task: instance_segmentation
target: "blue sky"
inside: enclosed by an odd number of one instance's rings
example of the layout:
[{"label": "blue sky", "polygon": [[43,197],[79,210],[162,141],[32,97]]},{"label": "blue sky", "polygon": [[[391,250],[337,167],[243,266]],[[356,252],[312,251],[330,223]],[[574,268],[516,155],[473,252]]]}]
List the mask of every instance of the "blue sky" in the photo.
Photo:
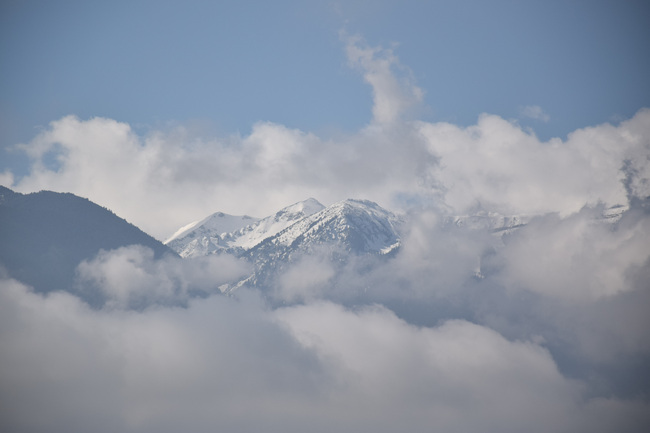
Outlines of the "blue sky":
[{"label": "blue sky", "polygon": [[[0,7],[0,143],[2,150],[0,170],[25,171],[26,157],[4,151],[13,144],[29,141],[50,122],[72,114],[84,119],[101,116],[129,123],[133,129],[142,131],[189,123],[213,135],[248,134],[256,121],[270,121],[323,135],[359,129],[371,121],[371,89],[347,62],[340,31],[361,35],[369,46],[392,47],[405,71],[424,92],[424,106],[417,115],[426,121],[445,121],[464,126],[474,124],[481,112],[493,113],[532,128],[541,139],[564,136],[577,128],[627,119],[642,107],[650,106],[650,56],[646,53],[650,39],[649,6],[643,1],[457,1],[241,2],[97,1],[4,1]],[[529,111],[525,109],[537,105],[542,111]]]}]

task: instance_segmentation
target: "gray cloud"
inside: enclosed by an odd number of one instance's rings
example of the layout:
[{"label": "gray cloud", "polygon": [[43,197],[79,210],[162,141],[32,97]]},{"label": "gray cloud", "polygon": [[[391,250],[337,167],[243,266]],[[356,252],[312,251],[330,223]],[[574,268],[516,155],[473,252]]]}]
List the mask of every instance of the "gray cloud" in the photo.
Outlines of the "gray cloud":
[{"label": "gray cloud", "polygon": [[167,256],[155,261],[153,251],[138,244],[109,251],[102,251],[94,258],[81,262],[77,268],[77,284],[82,296],[87,297],[91,292],[106,308],[142,308],[156,304],[165,304],[172,305],[185,304],[193,296],[203,296],[219,293],[219,285],[236,282],[251,272],[251,267],[247,263],[228,255],[203,257],[183,260],[177,257]]},{"label": "gray cloud", "polygon": [[[613,394],[628,397],[647,390],[649,384],[650,344],[647,330],[650,323],[646,314],[650,293],[647,284],[650,266],[650,237],[647,214],[641,209],[634,207],[624,213],[618,222],[605,221],[602,216],[603,207],[599,205],[561,219],[556,213],[540,217],[502,238],[485,228],[464,228],[448,223],[444,217],[434,212],[426,212],[414,216],[402,239],[403,245],[393,258],[354,258],[342,267],[325,254],[311,258],[306,267],[299,261],[278,279],[280,299],[285,292],[309,294],[304,299],[319,298],[346,305],[384,304],[410,323],[434,327],[449,319],[468,320],[498,331],[509,339],[535,341],[549,350],[564,375],[584,381],[590,393],[601,396]],[[310,273],[313,263],[318,263],[321,270],[336,269],[328,275],[327,283],[316,284],[302,276]]]},{"label": "gray cloud", "polygon": [[614,225],[603,220],[602,215],[603,207],[585,209],[564,219],[554,214],[534,219],[525,227],[508,238],[508,242],[502,254],[505,268],[502,272],[507,287],[518,287],[567,300],[579,301],[614,295],[632,289],[634,285],[630,280],[630,271],[645,266],[650,258],[650,248],[647,242],[650,237],[650,221],[635,210],[625,213],[621,221]]},{"label": "gray cloud", "polygon": [[[403,237],[403,246],[393,257],[355,258],[345,264],[336,263],[325,251],[298,259],[278,275],[275,296],[301,304],[271,309],[259,294],[242,288],[234,299],[216,294],[215,284],[238,276],[247,269],[229,255],[200,260],[154,259],[146,248],[130,247],[102,253],[78,266],[81,287],[99,287],[108,299],[103,309],[92,309],[71,293],[35,294],[17,281],[2,279],[0,297],[0,388],[3,400],[2,427],[9,430],[166,432],[190,427],[193,431],[387,431],[408,427],[409,431],[429,431],[432,424],[445,431],[608,431],[622,427],[629,431],[644,431],[650,421],[644,393],[649,385],[648,292],[647,216],[642,208],[632,207],[615,224],[597,219],[601,208],[587,209],[565,218],[547,214],[503,239],[482,228],[458,228],[433,210],[414,215]],[[624,285],[614,290],[600,291],[598,271]],[[553,244],[567,257],[548,257]],[[535,262],[547,270],[540,277]],[[565,266],[571,256],[580,262]]]},{"label": "gray cloud", "polygon": [[623,426],[639,431],[647,419],[647,403],[607,398],[582,400],[579,382],[563,378],[548,351],[532,341],[509,341],[493,330],[461,320],[449,321],[429,329],[407,324],[382,306],[352,311],[332,303],[316,303],[267,311],[254,295],[243,293],[239,300],[216,296],[191,302],[187,308],[160,308],[143,312],[92,310],[70,294],[58,293],[46,297],[32,293],[15,281],[3,280],[2,292],[0,375],[3,397],[3,427],[8,430],[53,431],[175,431],[185,427],[197,432],[218,430],[239,431],[391,431],[405,427],[412,431],[429,431],[432,424],[445,431],[515,431],[526,430],[606,431]]}]

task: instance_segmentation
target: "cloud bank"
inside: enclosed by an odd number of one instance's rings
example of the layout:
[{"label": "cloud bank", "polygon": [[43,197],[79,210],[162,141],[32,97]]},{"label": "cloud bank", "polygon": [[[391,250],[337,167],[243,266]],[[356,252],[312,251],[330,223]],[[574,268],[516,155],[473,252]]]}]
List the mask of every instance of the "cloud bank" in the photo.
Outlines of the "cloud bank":
[{"label": "cloud bank", "polygon": [[[161,240],[181,226],[216,211],[265,216],[288,204],[313,196],[327,204],[351,197],[362,197],[396,209],[417,206],[434,206],[447,209],[450,213],[463,214],[482,207],[508,214],[559,212],[567,216],[587,204],[626,205],[628,200],[623,180],[628,176],[635,194],[645,197],[650,194],[650,144],[650,111],[642,109],[633,118],[616,125],[605,124],[577,130],[564,139],[557,138],[544,142],[518,125],[494,115],[483,114],[475,125],[469,127],[418,121],[408,115],[422,103],[421,91],[409,78],[410,74],[391,50],[367,46],[360,38],[344,36],[349,62],[371,86],[374,97],[372,122],[356,133],[334,137],[324,137],[269,122],[256,123],[248,135],[216,138],[198,136],[189,128],[182,127],[139,135],[126,123],[104,118],[81,119],[70,116],[54,121],[32,141],[19,146],[32,160],[31,173],[8,186],[22,192],[46,189],[76,193],[109,208]],[[5,181],[13,178],[4,173]]]},{"label": "cloud bank", "polygon": [[[345,136],[325,137],[267,122],[258,122],[246,136],[205,138],[183,127],[139,135],[127,124],[110,119],[66,117],[53,122],[31,142],[19,146],[33,159],[31,173],[10,186],[22,191],[50,189],[86,196],[162,239],[181,226],[217,210],[235,214],[268,215],[283,206],[313,196],[327,203],[351,197],[365,198],[408,213],[401,249],[392,258],[353,258],[342,266],[318,252],[293,261],[265,294],[242,288],[233,298],[217,295],[219,286],[251,271],[229,255],[196,260],[154,259],[149,250],[137,246],[102,252],[77,266],[77,288],[40,296],[18,281],[0,279],[0,421],[3,431],[116,431],[137,432],[208,431],[331,432],[458,431],[481,432],[560,431],[573,432],[646,431],[650,423],[650,284],[650,109],[616,125],[606,124],[578,129],[564,139],[542,141],[513,122],[486,113],[471,127],[420,121],[415,117],[423,96],[393,51],[368,45],[360,38],[343,35],[349,63],[373,89],[373,120],[364,129]],[[528,224],[501,237],[485,227],[461,227],[448,221],[450,215],[486,214],[526,215]],[[80,289],[100,293],[106,302],[92,308],[75,295]]]},{"label": "cloud bank", "polygon": [[93,298],[105,308],[144,308],[153,304],[170,305],[186,304],[191,297],[212,295],[221,292],[217,289],[221,284],[237,281],[251,273],[251,267],[246,263],[229,255],[201,257],[185,260],[171,256],[166,256],[158,260],[154,259],[154,251],[138,244],[109,251],[101,251],[92,259],[82,261],[77,268],[77,291],[83,299]]},{"label": "cloud bank", "polygon": [[389,432],[405,428],[411,431],[430,431],[432,426],[443,431],[609,431],[620,428],[638,432],[648,420],[647,403],[602,397],[583,400],[580,383],[562,376],[547,349],[532,341],[509,341],[493,330],[464,320],[451,320],[431,329],[410,325],[382,306],[368,307],[353,311],[327,301],[269,311],[250,293],[238,300],[217,296],[190,303],[188,308],[149,309],[143,312],[93,310],[68,293],[39,296],[15,281],[3,281],[1,293],[0,336],[2,347],[0,373],[3,427],[9,431],[97,431],[170,432],[189,427],[194,431],[362,431]]}]

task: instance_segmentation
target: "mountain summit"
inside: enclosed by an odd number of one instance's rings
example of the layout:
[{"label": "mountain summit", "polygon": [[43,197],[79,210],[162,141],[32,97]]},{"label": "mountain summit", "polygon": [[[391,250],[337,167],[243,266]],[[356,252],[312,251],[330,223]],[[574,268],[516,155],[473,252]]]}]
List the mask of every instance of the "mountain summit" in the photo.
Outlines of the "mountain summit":
[{"label": "mountain summit", "polygon": [[250,254],[255,256],[261,253],[279,249],[308,251],[319,245],[334,243],[348,252],[359,254],[367,253],[374,254],[384,254],[399,246],[399,236],[396,229],[402,223],[398,217],[371,201],[349,199],[329,206],[318,212],[301,219],[277,234],[251,249]]},{"label": "mountain summit", "polygon": [[282,209],[275,214],[262,219],[250,219],[250,224],[230,232],[220,232],[222,225],[213,224],[216,229],[211,229],[209,224],[216,219],[243,221],[243,217],[237,217],[218,213],[210,216],[179,236],[173,237],[167,244],[185,258],[212,254],[229,253],[248,260],[255,265],[256,272],[241,283],[260,287],[269,285],[277,268],[287,266],[307,254],[327,252],[337,262],[345,262],[349,256],[364,255],[386,255],[397,249],[400,244],[399,228],[402,223],[400,218],[371,201],[350,199],[325,207],[316,200],[311,198]]},{"label": "mountain summit", "polygon": [[266,239],[275,235],[296,222],[323,209],[323,205],[315,199],[311,198],[286,207],[272,215],[261,219],[248,216],[235,216],[217,212],[200,221],[192,223],[180,229],[169,239],[165,243],[185,258],[195,257],[224,252],[240,255],[249,249],[254,247]]}]

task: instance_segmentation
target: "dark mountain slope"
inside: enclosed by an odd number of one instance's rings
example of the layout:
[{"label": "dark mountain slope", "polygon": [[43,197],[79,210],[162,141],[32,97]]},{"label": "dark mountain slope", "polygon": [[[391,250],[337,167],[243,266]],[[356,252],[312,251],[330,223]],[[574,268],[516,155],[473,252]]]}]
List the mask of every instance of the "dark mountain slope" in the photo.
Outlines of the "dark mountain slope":
[{"label": "dark mountain slope", "polygon": [[0,264],[10,276],[32,286],[39,292],[46,292],[54,290],[69,290],[72,286],[76,266],[83,260],[91,258],[101,249],[108,250],[134,244],[141,244],[152,249],[157,257],[167,254],[177,255],[173,251],[155,239],[110,211],[88,200],[69,193],[58,193],[47,191],[29,194],[20,194],[0,185]]}]

